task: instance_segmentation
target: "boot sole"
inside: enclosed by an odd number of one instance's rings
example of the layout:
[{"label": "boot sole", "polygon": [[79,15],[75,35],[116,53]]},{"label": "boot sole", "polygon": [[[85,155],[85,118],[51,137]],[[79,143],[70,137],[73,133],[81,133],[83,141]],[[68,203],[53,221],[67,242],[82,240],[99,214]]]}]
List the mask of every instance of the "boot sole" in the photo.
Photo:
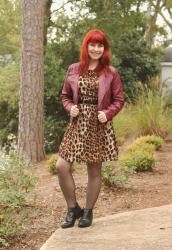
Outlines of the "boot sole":
[{"label": "boot sole", "polygon": [[88,225],[78,225],[78,227],[82,228],[91,226],[92,224],[92,223]]}]

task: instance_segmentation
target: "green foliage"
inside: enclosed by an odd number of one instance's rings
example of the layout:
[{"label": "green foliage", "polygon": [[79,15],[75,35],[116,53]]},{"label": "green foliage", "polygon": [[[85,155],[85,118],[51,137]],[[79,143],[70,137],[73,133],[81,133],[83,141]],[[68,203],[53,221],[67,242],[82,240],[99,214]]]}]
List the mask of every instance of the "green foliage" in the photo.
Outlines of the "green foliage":
[{"label": "green foliage", "polygon": [[157,75],[160,70],[160,52],[158,49],[148,50],[146,46],[146,43],[144,39],[143,33],[139,31],[130,31],[122,36],[121,39],[117,54],[117,57],[121,60],[118,67],[124,87],[128,100],[135,100],[137,92],[137,82],[141,82],[143,85],[147,85],[150,78]]},{"label": "green foliage", "polygon": [[0,64],[0,145],[4,145],[7,141],[8,134],[12,133],[17,134],[18,120],[18,104],[19,82],[19,60],[20,52],[19,54],[20,42],[20,0],[13,0],[15,1],[7,0],[2,0],[0,3]]},{"label": "green foliage", "polygon": [[121,155],[120,162],[121,166],[129,169],[132,171],[149,171],[154,169],[155,165],[155,160],[154,156],[151,152],[145,151],[140,149],[140,150],[133,151],[129,153],[125,153],[122,157]]},{"label": "green foliage", "polygon": [[63,83],[65,76],[65,71],[67,70],[67,66],[64,66],[64,62],[61,54],[59,53],[64,53],[64,51],[62,52],[62,45],[55,44],[51,43],[53,44],[47,44],[47,46],[45,49],[45,57],[44,62],[45,66],[44,66],[45,86],[45,104],[49,104],[46,102],[48,102],[50,98],[55,97],[55,99],[58,95],[58,92]]},{"label": "green foliage", "polygon": [[8,134],[12,133],[17,134],[18,120],[18,103],[19,99],[18,95],[19,87],[19,65],[15,63],[13,64],[9,64],[5,67],[0,67],[0,74],[1,78],[0,85],[0,144],[3,145],[7,142],[7,138]]},{"label": "green foliage", "polygon": [[45,139],[44,137],[44,142],[46,153],[54,153],[58,151],[58,147],[61,141],[66,128],[66,125],[67,121],[65,120],[61,120],[60,117],[54,118],[51,116],[47,116],[46,118],[45,116],[44,125],[45,129],[44,133]]},{"label": "green foliage", "polygon": [[20,0],[13,0],[15,1],[7,0],[1,0],[0,3],[0,51],[0,55],[4,55],[9,54],[13,55],[13,58],[15,58],[16,52],[19,48],[20,44]]},{"label": "green foliage", "polygon": [[64,132],[68,119],[68,115],[64,109],[60,100],[60,92],[63,85],[67,67],[64,66],[64,59],[62,56],[64,52],[62,44],[53,43],[49,45],[48,44],[45,53],[45,86],[44,105],[44,109],[45,117],[44,121],[45,135],[45,149],[46,153],[56,153]]},{"label": "green foliage", "polygon": [[1,103],[4,102],[8,102],[6,103],[10,104],[11,108],[16,108],[17,103],[18,105],[19,96],[18,92],[19,86],[19,66],[18,62],[13,62],[9,63],[4,67],[0,66],[0,74],[1,78],[0,85],[0,97]]},{"label": "green foliage", "polygon": [[3,129],[1,129],[0,132],[0,145],[3,145],[7,142],[8,132],[5,128]]},{"label": "green foliage", "polygon": [[22,231],[22,227],[26,222],[31,214],[33,210],[34,206],[34,201],[33,192],[30,196],[30,191],[34,186],[36,182],[36,178],[31,174],[30,174],[28,170],[29,165],[25,161],[23,156],[19,155],[16,149],[11,149],[7,155],[6,151],[2,148],[0,151],[0,223],[0,247],[7,246],[11,244],[11,239],[19,235]]}]

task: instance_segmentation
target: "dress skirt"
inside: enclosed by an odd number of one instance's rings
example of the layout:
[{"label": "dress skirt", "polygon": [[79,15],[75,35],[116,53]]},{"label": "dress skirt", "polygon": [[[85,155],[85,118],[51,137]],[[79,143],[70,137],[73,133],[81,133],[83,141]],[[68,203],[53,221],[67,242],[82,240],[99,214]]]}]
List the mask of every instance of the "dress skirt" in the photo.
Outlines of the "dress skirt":
[{"label": "dress skirt", "polygon": [[[78,104],[79,114],[75,117],[71,117],[64,134],[63,138],[59,147],[58,155],[67,161],[72,163],[73,162],[82,163],[112,161],[117,160],[118,156],[118,149],[116,141],[115,133],[113,128],[112,121],[108,121],[102,124],[98,119],[98,108],[97,104],[80,103]],[[80,76],[78,83],[78,94],[79,99],[83,100],[98,99],[98,78],[93,70],[89,70],[84,76]]]}]

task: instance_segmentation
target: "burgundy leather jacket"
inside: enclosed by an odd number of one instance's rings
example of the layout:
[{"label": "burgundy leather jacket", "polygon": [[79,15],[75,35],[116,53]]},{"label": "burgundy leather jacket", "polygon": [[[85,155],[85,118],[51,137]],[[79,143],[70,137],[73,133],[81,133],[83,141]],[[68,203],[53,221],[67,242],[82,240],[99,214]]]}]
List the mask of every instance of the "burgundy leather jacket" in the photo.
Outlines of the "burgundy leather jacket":
[{"label": "burgundy leather jacket", "polygon": [[[110,66],[109,65],[110,71],[106,77],[103,73],[99,76],[98,101],[98,111],[102,111],[105,113],[107,120],[112,120],[112,119],[122,108],[124,104],[124,94],[121,83],[120,76],[118,72],[114,67]],[[78,91],[79,69],[79,63],[75,63],[71,65],[70,65],[68,69],[60,97],[61,100],[64,107],[67,112],[70,112],[71,107],[78,104]]]}]

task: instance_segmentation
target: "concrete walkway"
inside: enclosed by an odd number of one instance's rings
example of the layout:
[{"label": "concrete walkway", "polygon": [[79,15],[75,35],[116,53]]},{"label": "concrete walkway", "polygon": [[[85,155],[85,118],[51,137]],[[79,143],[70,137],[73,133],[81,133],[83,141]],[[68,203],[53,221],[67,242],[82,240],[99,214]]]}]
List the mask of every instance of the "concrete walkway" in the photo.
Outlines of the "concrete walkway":
[{"label": "concrete walkway", "polygon": [[136,210],[117,214],[108,216],[102,218],[94,219],[92,226],[87,228],[78,228],[76,223],[75,227],[68,229],[57,229],[41,248],[40,250],[101,250],[172,250],[172,204],[159,207],[149,208],[141,210]]}]

